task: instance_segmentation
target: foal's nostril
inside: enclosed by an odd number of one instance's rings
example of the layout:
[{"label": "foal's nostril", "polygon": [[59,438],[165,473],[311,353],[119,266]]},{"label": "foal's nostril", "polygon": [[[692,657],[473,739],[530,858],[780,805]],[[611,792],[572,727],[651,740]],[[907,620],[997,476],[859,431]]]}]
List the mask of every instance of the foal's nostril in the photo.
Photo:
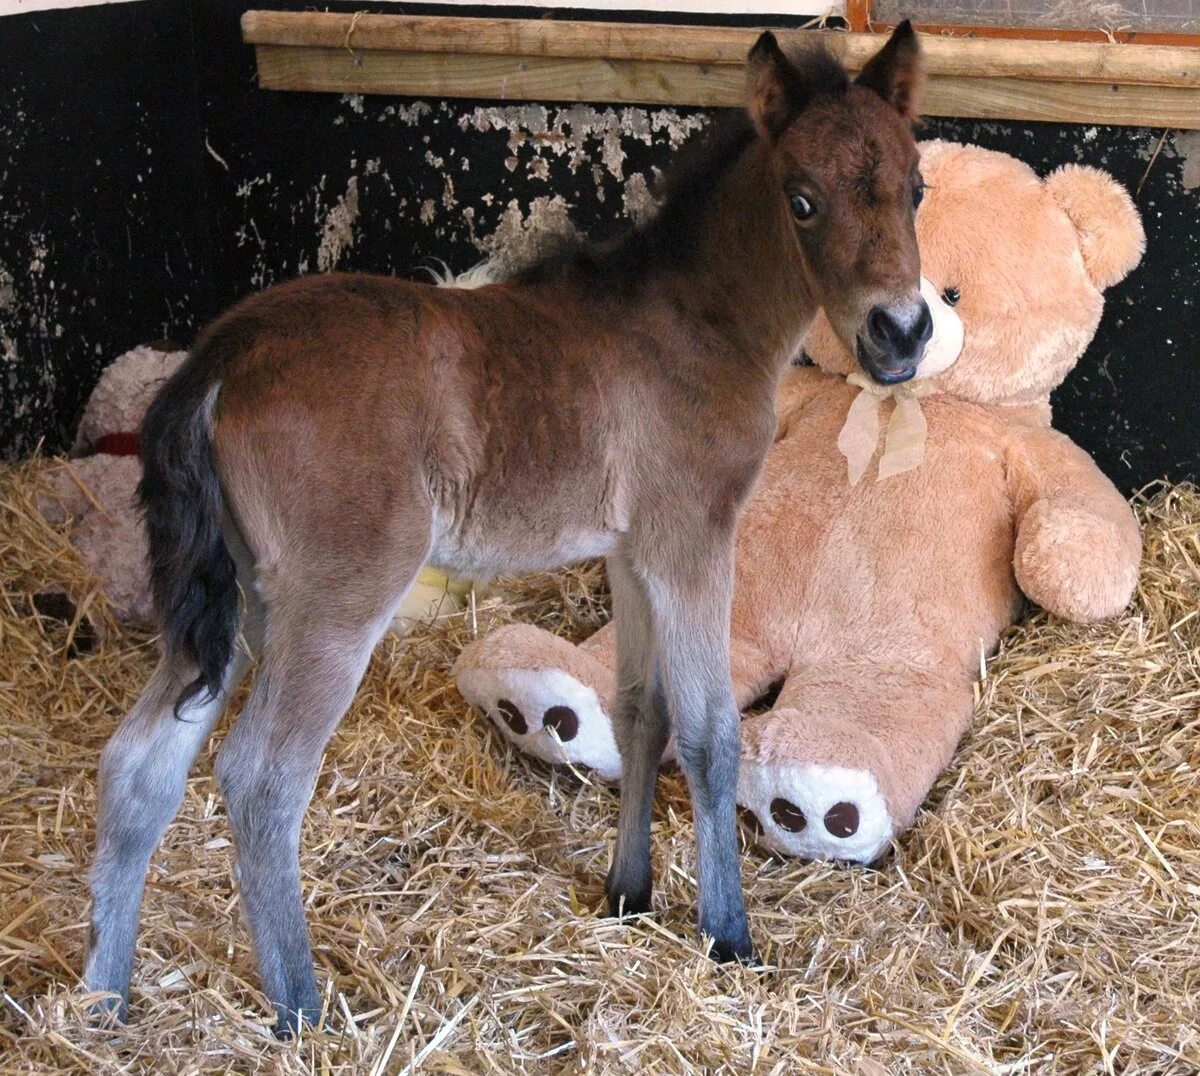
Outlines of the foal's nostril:
[{"label": "foal's nostril", "polygon": [[877,348],[886,353],[910,356],[919,351],[931,338],[933,330],[932,316],[928,306],[922,298],[918,304],[898,312],[887,307],[877,306],[870,311],[867,318],[868,335]]},{"label": "foal's nostril", "polygon": [[561,741],[566,742],[573,740],[578,733],[579,727],[578,717],[574,710],[567,706],[557,705],[548,709],[543,716],[543,727],[547,729],[553,729]]},{"label": "foal's nostril", "polygon": [[922,347],[931,339],[933,332],[933,321],[931,312],[927,303],[922,299],[920,303],[920,310],[914,332],[917,347]]},{"label": "foal's nostril", "polygon": [[867,318],[868,333],[872,342],[881,347],[885,347],[891,342],[891,333],[892,319],[887,309],[881,306],[875,306],[870,311]]}]

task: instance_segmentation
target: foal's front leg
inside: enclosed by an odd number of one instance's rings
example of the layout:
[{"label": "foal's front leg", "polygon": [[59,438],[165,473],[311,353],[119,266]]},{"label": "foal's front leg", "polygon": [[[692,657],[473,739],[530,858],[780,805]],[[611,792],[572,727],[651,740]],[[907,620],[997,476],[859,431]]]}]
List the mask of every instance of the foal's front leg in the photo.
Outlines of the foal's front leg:
[{"label": "foal's front leg", "polygon": [[[732,589],[732,536],[705,533],[677,534],[670,548],[632,549],[632,571],[641,582],[649,609],[655,667],[653,706],[642,709],[642,718],[652,730],[660,727],[659,719],[645,717],[653,709],[664,707],[669,721],[662,729],[662,745],[670,725],[674,726],[677,756],[690,785],[697,834],[699,869],[699,926],[712,940],[714,957],[720,961],[753,959],[741,885],[735,799],[739,760],[739,716],[731,687],[729,630]],[[642,876],[649,880],[649,803],[653,795],[653,781],[642,780],[628,788],[632,766],[657,768],[663,747],[647,733],[639,738],[619,736],[624,770],[617,855],[608,893],[637,898],[639,892],[630,885]]]},{"label": "foal's front leg", "polygon": [[622,761],[620,824],[614,860],[605,884],[611,915],[642,914],[650,910],[652,886],[650,835],[654,794],[662,755],[669,736],[669,720],[658,672],[650,603],[642,580],[636,576],[625,549],[608,558],[607,571],[613,596],[614,624],[617,637],[617,686],[612,713],[614,733]]}]

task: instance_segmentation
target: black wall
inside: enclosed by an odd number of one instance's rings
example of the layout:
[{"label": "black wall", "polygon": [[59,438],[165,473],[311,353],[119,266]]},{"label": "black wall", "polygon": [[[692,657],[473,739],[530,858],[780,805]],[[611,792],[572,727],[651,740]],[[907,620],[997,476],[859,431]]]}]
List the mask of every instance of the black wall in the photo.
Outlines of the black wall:
[{"label": "black wall", "polygon": [[211,268],[207,229],[202,221],[203,181],[195,140],[199,124],[189,8],[171,0],[0,17],[0,451],[9,455],[28,452],[44,437],[49,449],[62,448],[99,369],[129,345],[168,335],[188,338],[207,302],[205,292]]},{"label": "black wall", "polygon": [[[237,0],[144,0],[138,3],[0,18],[0,453],[19,456],[45,437],[48,449],[62,448],[99,369],[128,346],[166,335],[187,344],[199,324],[239,296],[274,281],[331,266],[411,275],[438,257],[458,271],[478,261],[495,231],[518,243],[561,218],[568,202],[572,219],[591,232],[611,230],[643,202],[644,181],[705,118],[697,110],[540,106],[265,92],[255,87],[252,51],[241,44],[237,18],[246,7],[298,7],[302,4]],[[922,134],[971,141],[1015,154],[1044,172],[1070,160],[1100,165],[1136,190],[1150,240],[1146,262],[1111,293],[1104,322],[1089,354],[1056,397],[1058,424],[1091,452],[1124,489],[1160,477],[1200,479],[1200,190],[1183,184],[1188,140],[1168,134],[1152,167],[1147,167],[1163,132],[1122,128],[932,120]]]}]

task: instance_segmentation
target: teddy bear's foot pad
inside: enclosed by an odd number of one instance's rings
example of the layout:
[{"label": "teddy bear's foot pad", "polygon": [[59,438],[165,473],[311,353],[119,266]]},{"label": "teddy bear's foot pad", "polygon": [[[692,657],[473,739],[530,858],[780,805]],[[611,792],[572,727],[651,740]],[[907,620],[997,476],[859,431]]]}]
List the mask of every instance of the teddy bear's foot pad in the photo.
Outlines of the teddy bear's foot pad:
[{"label": "teddy bear's foot pad", "polygon": [[893,835],[894,825],[885,800],[873,775],[867,771],[811,764],[793,766],[771,765],[742,759],[737,797],[743,821],[758,844],[783,854],[813,859],[835,859],[869,863],[877,859]]},{"label": "teddy bear's foot pad", "polygon": [[570,764],[590,768],[607,781],[620,778],[621,763],[610,720],[593,690],[560,670],[498,669],[475,668],[461,671],[456,679],[460,690],[470,703],[488,715],[506,738],[521,750],[554,765]]}]

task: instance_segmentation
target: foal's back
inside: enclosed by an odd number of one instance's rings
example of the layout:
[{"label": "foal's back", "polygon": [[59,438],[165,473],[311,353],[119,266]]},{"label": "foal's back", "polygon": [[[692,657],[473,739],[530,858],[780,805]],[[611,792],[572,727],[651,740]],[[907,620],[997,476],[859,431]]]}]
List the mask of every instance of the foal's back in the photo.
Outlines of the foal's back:
[{"label": "foal's back", "polygon": [[550,289],[496,285],[466,292],[372,276],[337,275],[301,280],[269,290],[234,308],[202,342],[195,361],[213,364],[221,385],[213,437],[223,483],[256,557],[269,563],[290,548],[334,541],[385,542],[423,518],[434,559],[463,571],[483,572],[544,566],[608,551],[608,535],[620,527],[617,498],[605,489],[606,476],[618,470],[626,388],[641,380],[599,313],[581,323],[581,305]]}]

